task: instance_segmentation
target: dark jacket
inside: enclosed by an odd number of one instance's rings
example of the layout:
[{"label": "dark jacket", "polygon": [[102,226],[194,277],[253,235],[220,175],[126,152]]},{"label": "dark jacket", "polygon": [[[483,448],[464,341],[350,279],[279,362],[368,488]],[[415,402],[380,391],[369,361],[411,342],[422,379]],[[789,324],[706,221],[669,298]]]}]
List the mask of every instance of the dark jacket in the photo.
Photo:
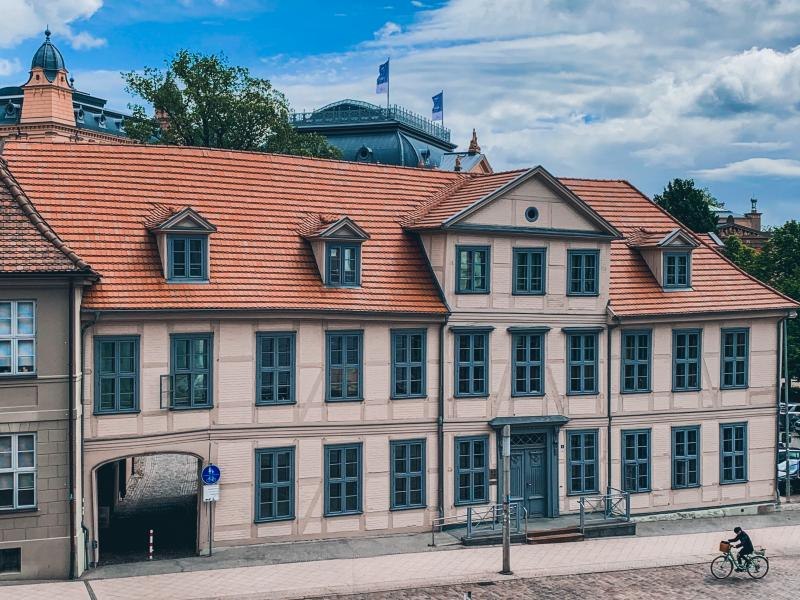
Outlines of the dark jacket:
[{"label": "dark jacket", "polygon": [[742,530],[734,538],[727,540],[730,542],[739,544],[734,546],[740,548],[740,554],[744,555],[751,554],[754,550],[751,540],[749,536],[746,532]]}]

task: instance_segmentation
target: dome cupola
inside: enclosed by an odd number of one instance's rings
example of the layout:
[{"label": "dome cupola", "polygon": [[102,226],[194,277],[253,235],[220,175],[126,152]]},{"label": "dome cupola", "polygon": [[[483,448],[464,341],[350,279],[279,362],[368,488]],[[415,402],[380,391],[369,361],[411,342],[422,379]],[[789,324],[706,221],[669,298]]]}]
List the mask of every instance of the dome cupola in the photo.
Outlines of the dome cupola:
[{"label": "dome cupola", "polygon": [[31,69],[40,68],[44,70],[45,75],[49,81],[53,81],[58,71],[62,70],[66,70],[62,55],[58,49],[54,46],[50,40],[51,33],[49,27],[45,32],[45,41],[34,54],[31,65]]}]

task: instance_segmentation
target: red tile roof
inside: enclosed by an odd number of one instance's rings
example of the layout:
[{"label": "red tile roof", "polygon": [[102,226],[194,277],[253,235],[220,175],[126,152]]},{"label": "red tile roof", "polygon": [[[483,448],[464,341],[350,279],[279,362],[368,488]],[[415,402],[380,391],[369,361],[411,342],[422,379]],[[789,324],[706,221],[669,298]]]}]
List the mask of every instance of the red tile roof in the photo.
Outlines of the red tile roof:
[{"label": "red tile roof", "polygon": [[[705,236],[697,236],[686,230],[700,245],[692,251],[692,290],[664,292],[638,251],[627,244],[625,239],[612,241],[610,297],[613,312],[621,316],[682,314],[700,312],[750,311],[764,309],[797,309],[797,303],[741,271],[711,246]],[[621,231],[623,236],[640,235],[642,229],[646,230],[649,237],[664,237],[681,224],[626,181],[561,179],[562,183]]]},{"label": "red tile roof", "polygon": [[30,202],[8,169],[4,161],[0,158],[0,239],[0,273],[68,273],[72,272],[91,273],[90,267],[59,238]]},{"label": "red tile roof", "polygon": [[[88,144],[8,142],[3,153],[24,189],[46,219],[103,277],[86,293],[84,306],[91,309],[304,309],[430,313],[446,313],[422,253],[412,234],[406,233],[398,222],[401,217],[460,177],[456,173],[199,148]],[[175,209],[190,206],[218,227],[210,236],[210,284],[169,284],[162,274],[155,239],[145,227]],[[363,244],[362,287],[357,289],[326,288],[321,282],[309,243],[300,235],[301,225],[307,225],[310,215],[348,215],[371,235]]]}]

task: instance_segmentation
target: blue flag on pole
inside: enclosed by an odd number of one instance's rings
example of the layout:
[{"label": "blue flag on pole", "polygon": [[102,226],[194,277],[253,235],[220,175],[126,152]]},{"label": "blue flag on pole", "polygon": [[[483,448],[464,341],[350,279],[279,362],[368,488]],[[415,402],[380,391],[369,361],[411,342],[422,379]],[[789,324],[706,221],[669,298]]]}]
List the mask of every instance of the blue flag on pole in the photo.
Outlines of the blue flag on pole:
[{"label": "blue flag on pole", "polygon": [[443,121],[443,91],[438,94],[432,97],[433,104],[432,113],[432,121]]},{"label": "blue flag on pole", "polygon": [[376,88],[376,94],[386,93],[388,91],[389,81],[389,60],[379,66],[379,74],[377,79]]}]

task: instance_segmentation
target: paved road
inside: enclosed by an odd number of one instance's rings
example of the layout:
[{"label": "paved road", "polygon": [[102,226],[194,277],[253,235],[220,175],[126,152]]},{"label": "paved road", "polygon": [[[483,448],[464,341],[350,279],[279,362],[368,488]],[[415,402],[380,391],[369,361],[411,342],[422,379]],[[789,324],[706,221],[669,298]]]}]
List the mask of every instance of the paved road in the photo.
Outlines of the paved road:
[{"label": "paved road", "polygon": [[346,596],[339,596],[336,600],[463,600],[466,592],[471,592],[471,600],[530,599],[586,600],[598,599],[651,600],[655,599],[708,600],[721,600],[728,597],[738,600],[758,599],[783,600],[796,600],[800,583],[800,558],[775,558],[770,561],[770,572],[763,580],[755,581],[745,574],[734,573],[729,579],[719,581],[712,578],[706,565],[697,565],[578,575],[547,577],[481,584],[446,587],[436,587]]}]

